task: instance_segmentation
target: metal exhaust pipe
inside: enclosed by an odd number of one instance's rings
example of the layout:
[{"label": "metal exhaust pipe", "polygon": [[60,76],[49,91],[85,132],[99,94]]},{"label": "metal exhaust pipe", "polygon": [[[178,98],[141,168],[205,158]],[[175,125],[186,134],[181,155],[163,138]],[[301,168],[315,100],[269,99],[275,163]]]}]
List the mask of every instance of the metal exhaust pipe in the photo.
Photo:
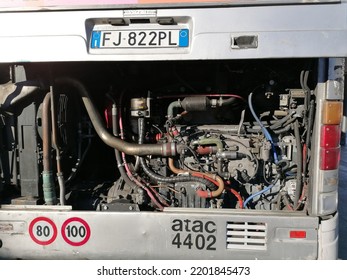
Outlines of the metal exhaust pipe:
[{"label": "metal exhaust pipe", "polygon": [[177,153],[177,147],[176,143],[152,144],[141,144],[129,143],[119,138],[113,136],[105,127],[102,119],[99,113],[93,104],[90,97],[88,92],[84,85],[79,81],[75,79],[67,77],[63,77],[55,79],[55,85],[60,86],[67,85],[77,90],[78,93],[82,99],[83,102],[94,128],[101,139],[105,144],[126,154],[131,155],[143,156],[148,155],[154,155],[167,157],[171,156],[175,156]]},{"label": "metal exhaust pipe", "polygon": [[[65,77],[61,77],[56,79],[55,80],[55,86],[63,86],[65,85],[74,88],[79,95],[81,97],[87,112],[97,134],[105,144],[126,154],[139,156],[154,155],[166,157],[175,156],[183,147],[175,143],[153,144],[144,144],[130,143],[112,135],[106,128],[100,115],[93,103],[87,89],[81,82],[76,79]],[[4,86],[0,95],[0,108],[5,110],[10,109],[25,99],[34,94],[41,89],[38,85],[38,83],[28,81],[16,84],[8,84]]]}]

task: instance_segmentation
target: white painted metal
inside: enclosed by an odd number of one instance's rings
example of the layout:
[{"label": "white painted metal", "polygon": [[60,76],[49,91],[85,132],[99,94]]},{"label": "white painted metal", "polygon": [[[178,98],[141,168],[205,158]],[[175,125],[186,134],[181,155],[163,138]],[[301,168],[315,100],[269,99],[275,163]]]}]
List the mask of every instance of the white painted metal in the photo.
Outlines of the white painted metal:
[{"label": "white painted metal", "polygon": [[140,6],[145,7],[170,7],[209,6],[214,5],[233,6],[272,5],[301,4],[339,3],[339,0],[211,0],[206,2],[197,0],[186,1],[182,3],[180,0],[162,1],[153,1],[149,0],[145,1],[135,0],[90,0],[86,1],[76,0],[42,0],[38,2],[37,0],[1,0],[0,7],[3,10],[13,10],[22,11],[39,10],[43,9],[47,10],[86,9],[113,9],[118,7],[123,8],[131,8]]},{"label": "white painted metal", "polygon": [[330,217],[330,219],[324,220],[321,223],[321,225],[319,229],[318,238],[319,247],[318,256],[319,259],[336,259],[338,255],[337,245],[338,241],[338,231],[336,230],[338,226],[338,215],[337,213],[334,217]]},{"label": "white painted metal", "polygon": [[[318,250],[318,218],[295,213],[290,214],[261,211],[251,211],[195,209],[181,209],[177,211],[170,209],[162,213],[140,212],[142,213],[128,212],[63,211],[51,210],[47,207],[42,206],[30,211],[24,210],[19,206],[16,211],[0,210],[0,239],[2,243],[0,250],[0,258],[18,259],[316,259]],[[265,237],[261,236],[261,242],[266,242],[266,250],[260,250],[252,246],[241,248],[228,247],[227,225],[231,223],[243,223],[245,222],[255,224],[267,225]],[[80,246],[70,245],[63,236],[64,226],[66,221],[73,218],[83,219],[88,225],[90,229],[90,236],[86,243]],[[39,217],[50,219],[57,229],[56,237],[49,245],[43,245],[36,243],[29,233],[32,222]],[[298,239],[290,238],[290,230],[306,230],[306,238]],[[205,223],[202,232],[194,232],[192,225],[196,220]],[[173,230],[174,221],[178,219],[184,223],[181,231]],[[179,248],[174,241],[176,234],[180,234],[180,240],[181,244]],[[190,233],[192,242],[191,248],[188,241],[184,242]],[[39,229],[34,226],[34,231]],[[206,226],[207,222],[212,223]],[[208,245],[212,245],[209,250]],[[252,228],[251,224],[248,228]]]},{"label": "white painted metal", "polygon": [[[124,13],[122,9],[114,10],[34,12],[20,13],[20,20],[15,20],[18,14],[14,13],[2,13],[0,17],[0,25],[7,27],[0,30],[0,62],[55,61],[82,61],[171,60],[213,59],[270,58],[313,57],[345,57],[347,53],[347,4],[270,6],[218,8],[204,9],[157,9],[155,18],[164,18],[171,17],[180,22],[188,23],[190,31],[190,45],[186,52],[182,53],[178,50],[159,50],[155,51],[137,50],[122,50],[118,52],[109,52],[91,53],[89,48],[93,19],[101,19],[124,18]],[[240,49],[231,48],[233,38],[246,35],[258,37],[258,48]],[[146,14],[145,10],[138,12]],[[136,28],[142,28],[140,23]]]}]

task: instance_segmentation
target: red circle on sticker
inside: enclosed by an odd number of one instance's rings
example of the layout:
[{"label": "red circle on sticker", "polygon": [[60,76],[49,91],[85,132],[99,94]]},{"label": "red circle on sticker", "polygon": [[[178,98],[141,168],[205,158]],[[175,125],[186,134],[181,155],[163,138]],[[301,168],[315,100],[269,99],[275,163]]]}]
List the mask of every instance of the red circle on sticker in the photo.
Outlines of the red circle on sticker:
[{"label": "red circle on sticker", "polygon": [[52,243],[56,239],[57,235],[57,228],[53,221],[51,219],[44,217],[38,217],[31,221],[31,222],[29,226],[29,232],[30,236],[34,242],[40,245],[48,245]]},{"label": "red circle on sticker", "polygon": [[72,246],[81,246],[85,244],[89,239],[91,235],[91,231],[89,226],[87,222],[86,221],[82,219],[77,217],[73,217],[66,220],[63,224],[61,229],[61,233],[63,238],[65,242]]}]

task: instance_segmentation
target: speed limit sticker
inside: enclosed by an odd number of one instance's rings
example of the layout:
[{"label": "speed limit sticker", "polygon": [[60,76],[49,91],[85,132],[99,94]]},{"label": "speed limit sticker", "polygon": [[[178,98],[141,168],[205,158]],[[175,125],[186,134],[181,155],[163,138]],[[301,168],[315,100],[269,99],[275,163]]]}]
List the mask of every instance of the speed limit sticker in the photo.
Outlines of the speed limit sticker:
[{"label": "speed limit sticker", "polygon": [[61,231],[62,236],[66,243],[73,246],[81,246],[88,242],[89,238],[90,238],[91,232],[90,228],[87,222],[82,219],[77,217],[73,217],[65,221],[62,226]]},{"label": "speed limit sticker", "polygon": [[57,228],[53,221],[46,217],[38,217],[31,221],[31,222],[29,226],[29,233],[32,240],[36,243],[40,245],[48,245],[52,243],[56,239],[57,235]]}]

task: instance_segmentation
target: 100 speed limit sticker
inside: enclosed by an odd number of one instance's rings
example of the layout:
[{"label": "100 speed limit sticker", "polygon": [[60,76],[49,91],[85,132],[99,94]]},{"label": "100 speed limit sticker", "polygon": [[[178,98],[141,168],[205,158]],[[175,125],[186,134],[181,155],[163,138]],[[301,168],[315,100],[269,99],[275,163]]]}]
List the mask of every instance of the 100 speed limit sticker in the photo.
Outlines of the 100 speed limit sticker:
[{"label": "100 speed limit sticker", "polygon": [[[86,221],[77,217],[73,217],[68,219],[62,224],[60,232],[64,241],[68,244],[72,246],[81,246],[87,243],[91,235],[90,227]],[[37,217],[30,222],[29,227],[29,234],[32,240],[36,243],[40,245],[49,245],[55,241],[58,235],[57,227],[54,222],[50,219],[46,217]]]},{"label": "100 speed limit sticker", "polygon": [[71,218],[65,221],[62,226],[61,231],[62,236],[66,243],[73,246],[81,246],[85,244],[89,239],[91,234],[89,225],[82,219],[80,218],[74,217],[76,218]]}]

